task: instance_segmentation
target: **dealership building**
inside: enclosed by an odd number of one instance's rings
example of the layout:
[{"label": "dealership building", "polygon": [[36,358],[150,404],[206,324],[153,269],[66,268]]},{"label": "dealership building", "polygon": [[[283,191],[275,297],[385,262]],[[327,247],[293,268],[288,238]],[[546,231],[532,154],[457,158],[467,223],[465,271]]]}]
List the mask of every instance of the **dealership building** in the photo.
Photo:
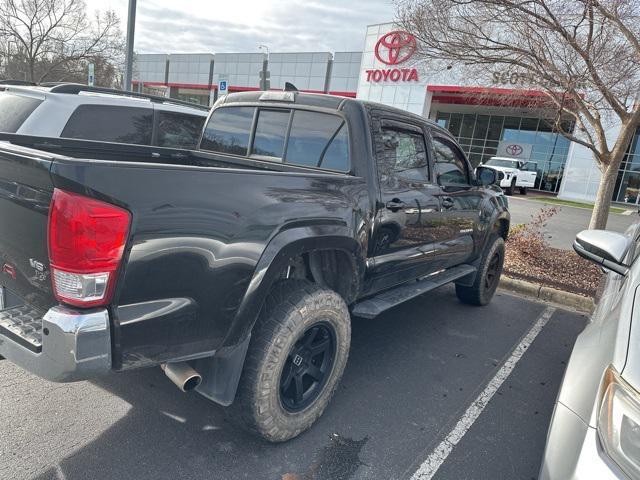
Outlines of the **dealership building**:
[{"label": "dealership building", "polygon": [[[137,54],[133,85],[142,90],[209,105],[217,98],[219,82],[226,82],[228,92],[284,88],[285,82],[290,82],[302,91],[333,94],[378,102],[407,110],[431,119],[449,130],[458,140],[474,166],[495,155],[512,157],[536,163],[537,172],[536,189],[557,194],[561,198],[592,201],[595,197],[600,179],[600,173],[589,150],[555,132],[542,117],[542,109],[537,107],[536,100],[540,92],[517,89],[518,75],[507,71],[494,71],[486,76],[492,80],[481,82],[463,74],[453,65],[442,71],[432,71],[414,59],[415,39],[389,23],[367,26],[362,51],[354,52],[219,53],[181,54]],[[613,200],[624,203],[640,204],[640,140],[637,132],[620,169]],[[617,134],[616,125],[609,130],[611,137]],[[572,129],[568,118],[565,128]]]}]

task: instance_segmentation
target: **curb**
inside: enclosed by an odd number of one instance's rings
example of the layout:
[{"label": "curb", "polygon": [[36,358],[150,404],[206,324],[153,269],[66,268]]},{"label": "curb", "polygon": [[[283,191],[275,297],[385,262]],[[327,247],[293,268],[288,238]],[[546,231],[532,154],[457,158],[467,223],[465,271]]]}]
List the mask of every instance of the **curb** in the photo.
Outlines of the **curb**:
[{"label": "curb", "polygon": [[537,300],[558,305],[562,307],[573,309],[585,313],[591,313],[595,305],[593,299],[588,297],[552,288],[521,280],[514,279],[503,275],[500,280],[499,288]]}]

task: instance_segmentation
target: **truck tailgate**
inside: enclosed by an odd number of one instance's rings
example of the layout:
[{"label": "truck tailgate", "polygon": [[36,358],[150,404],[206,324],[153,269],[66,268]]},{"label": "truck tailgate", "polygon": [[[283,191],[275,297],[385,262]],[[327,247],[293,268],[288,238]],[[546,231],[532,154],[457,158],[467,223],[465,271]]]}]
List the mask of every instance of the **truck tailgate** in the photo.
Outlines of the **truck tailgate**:
[{"label": "truck tailgate", "polygon": [[[47,232],[48,212],[53,190],[53,186],[49,172],[52,160],[42,153],[0,142],[0,285],[3,289],[0,310],[21,306],[43,312],[56,303],[51,286],[47,246]],[[0,323],[0,329],[9,327]]]}]

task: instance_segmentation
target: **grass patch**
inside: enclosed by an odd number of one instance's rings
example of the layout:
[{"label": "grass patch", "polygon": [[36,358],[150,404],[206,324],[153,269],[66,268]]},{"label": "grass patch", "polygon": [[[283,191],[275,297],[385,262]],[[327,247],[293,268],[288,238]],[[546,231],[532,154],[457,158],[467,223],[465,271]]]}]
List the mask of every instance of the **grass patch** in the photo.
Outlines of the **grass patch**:
[{"label": "grass patch", "polygon": [[[549,204],[565,206],[581,208],[593,210],[594,206],[593,204],[581,202],[560,199],[552,197],[538,196],[536,197],[531,197],[532,200],[543,202]],[[618,214],[624,213],[626,209],[618,207],[610,207],[610,212]]]}]

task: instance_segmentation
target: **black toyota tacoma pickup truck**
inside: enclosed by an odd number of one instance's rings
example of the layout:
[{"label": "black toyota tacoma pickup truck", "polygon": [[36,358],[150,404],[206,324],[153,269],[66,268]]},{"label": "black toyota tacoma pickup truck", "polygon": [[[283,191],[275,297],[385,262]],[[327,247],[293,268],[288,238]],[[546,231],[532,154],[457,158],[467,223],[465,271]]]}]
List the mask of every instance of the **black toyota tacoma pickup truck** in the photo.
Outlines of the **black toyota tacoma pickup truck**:
[{"label": "black toyota tacoma pickup truck", "polygon": [[474,172],[455,140],[435,123],[401,110],[346,98],[290,92],[256,92],[227,95],[213,107],[197,151],[7,134],[0,135],[0,356],[51,381],[75,381],[134,368],[158,366],[183,390],[193,390],[231,409],[233,418],[270,441],[285,441],[308,429],[325,409],[343,373],[349,352],[351,315],[368,318],[451,281],[461,302],[487,305],[499,284],[510,220],[506,199],[496,186],[498,172],[480,167]]}]

